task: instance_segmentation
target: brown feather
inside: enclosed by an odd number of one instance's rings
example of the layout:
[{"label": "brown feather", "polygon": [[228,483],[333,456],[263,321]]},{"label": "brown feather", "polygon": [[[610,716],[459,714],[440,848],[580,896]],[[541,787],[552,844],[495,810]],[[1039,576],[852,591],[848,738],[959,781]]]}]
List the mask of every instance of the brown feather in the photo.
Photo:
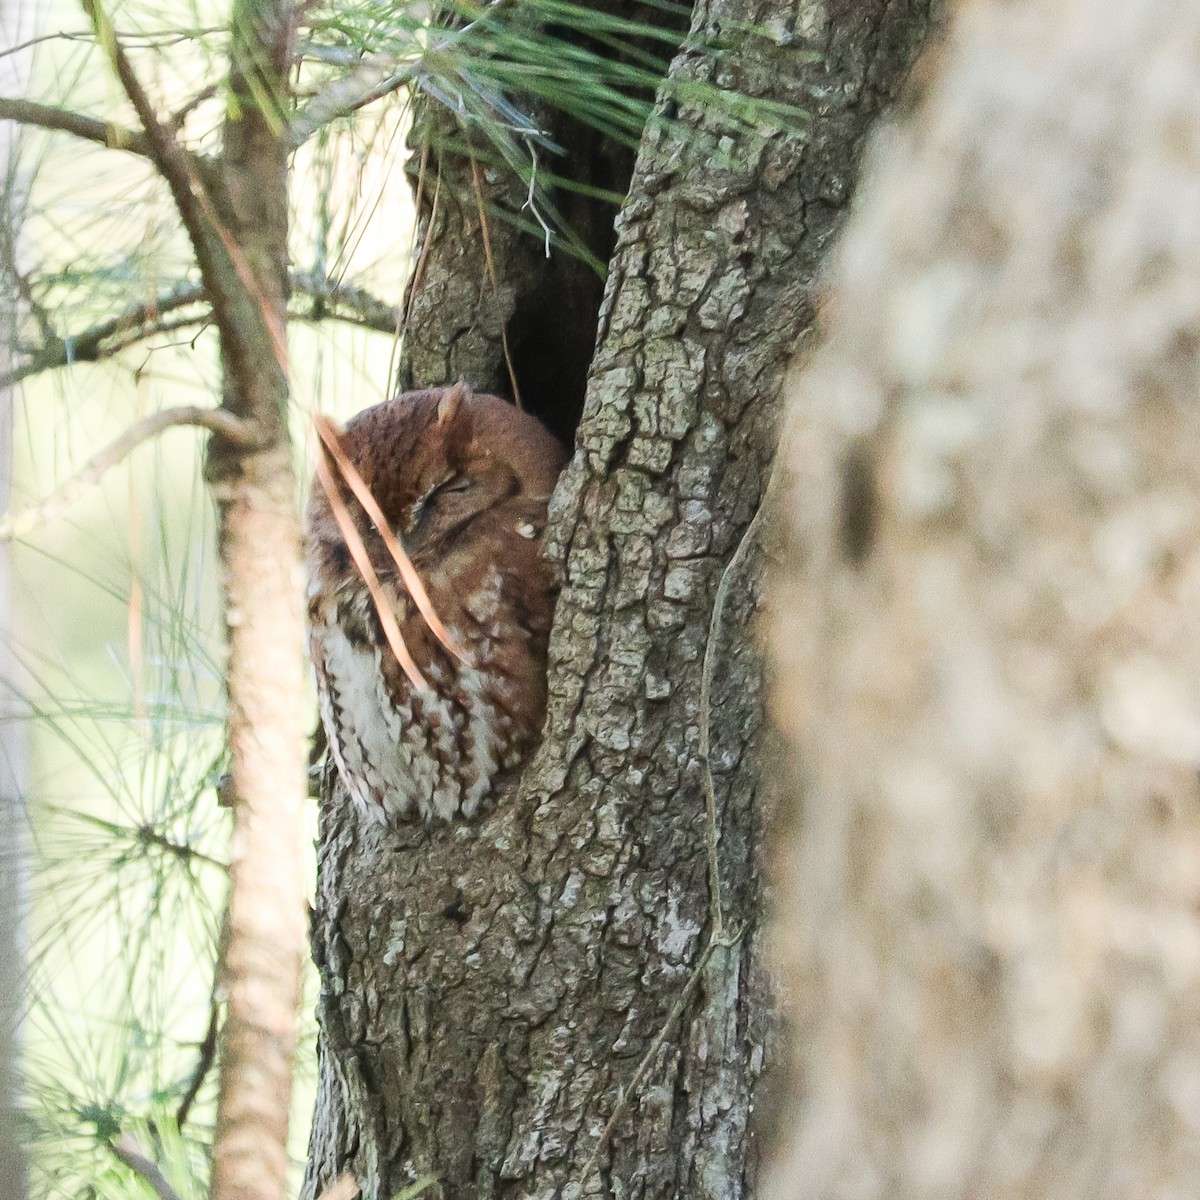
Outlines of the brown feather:
[{"label": "brown feather", "polygon": [[461,664],[436,641],[408,596],[380,536],[346,488],[342,490],[409,651],[433,690],[421,694],[406,678],[385,640],[377,612],[349,555],[322,489],[314,488],[308,509],[311,643],[325,728],[335,762],[349,792],[377,815],[401,819],[471,816],[490,799],[496,777],[517,765],[536,743],[546,705],[546,646],[556,593],[539,545],[549,497],[566,458],[557,441],[533,418],[494,396],[474,394],[461,385],[406,394],[356,415],[339,437],[341,449],[358,470],[414,563],[437,613],[467,660]]}]

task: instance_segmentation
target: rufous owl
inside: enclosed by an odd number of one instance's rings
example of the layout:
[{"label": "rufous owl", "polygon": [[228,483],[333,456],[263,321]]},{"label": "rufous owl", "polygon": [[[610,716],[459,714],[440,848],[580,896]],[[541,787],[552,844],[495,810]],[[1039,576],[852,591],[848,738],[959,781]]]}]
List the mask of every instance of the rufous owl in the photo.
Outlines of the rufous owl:
[{"label": "rufous owl", "polygon": [[357,414],[337,437],[341,450],[359,473],[412,561],[435,610],[461,654],[462,662],[435,638],[410,597],[384,541],[344,482],[338,485],[412,658],[430,687],[421,690],[409,680],[386,640],[377,605],[354,562],[320,481],[314,484],[308,510],[309,617],[322,720],[335,766],[349,794],[382,820],[470,818],[491,798],[498,776],[518,766],[537,740],[545,713],[547,641],[556,592],[540,546],[549,497],[566,458],[562,448],[534,417],[497,398],[458,386],[407,393]]}]

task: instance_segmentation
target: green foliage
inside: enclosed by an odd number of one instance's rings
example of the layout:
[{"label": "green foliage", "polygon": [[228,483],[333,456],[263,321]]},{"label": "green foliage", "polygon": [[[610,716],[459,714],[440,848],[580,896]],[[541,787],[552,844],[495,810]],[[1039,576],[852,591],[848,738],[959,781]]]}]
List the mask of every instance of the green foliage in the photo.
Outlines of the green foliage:
[{"label": "green foliage", "polygon": [[[692,6],[658,0],[638,6],[657,14],[657,19],[637,21],[569,0],[494,0],[482,6],[453,0],[440,4],[437,25],[429,26],[425,9],[362,0],[355,4],[333,4],[312,10],[306,67],[312,78],[326,84],[336,80],[345,56],[374,55],[388,64],[393,77],[441,105],[454,121],[422,124],[423,143],[517,177],[529,197],[522,214],[496,209],[495,216],[515,223],[551,247],[590,259],[587,249],[562,217],[554,193],[573,190],[620,204],[624,197],[572,178],[566,169],[555,169],[567,152],[547,133],[545,115],[553,109],[625,147],[636,148],[647,126],[678,130],[673,118],[682,105],[702,109],[716,133],[745,134],[804,122],[802,110],[743,93],[719,81],[726,52],[741,39],[771,37],[765,30],[743,25],[692,37],[685,34]],[[669,61],[680,47],[706,60],[713,81],[693,78],[666,81]],[[733,160],[715,137],[700,138],[681,134],[683,147],[727,165]],[[665,103],[655,107],[656,92]]]},{"label": "green foliage", "polygon": [[[90,1187],[105,1196],[143,1194],[108,1148],[115,1138],[154,1126],[155,1137],[138,1137],[164,1165],[184,1152],[200,1163],[209,1091],[183,1135],[169,1121],[191,1084],[205,1027],[215,957],[228,821],[215,802],[214,784],[223,759],[223,713],[209,583],[207,506],[195,495],[189,520],[181,507],[165,507],[137,548],[141,562],[121,553],[112,526],[101,520],[91,533],[91,555],[67,529],[55,534],[70,554],[28,548],[16,556],[22,583],[17,599],[26,630],[21,650],[33,723],[31,937],[25,1043],[33,1175],[36,1193],[74,1195]],[[60,638],[43,641],[31,605],[68,612],[60,596],[83,602],[96,634],[110,630],[122,614],[131,628],[124,649],[110,643],[99,655],[60,650]],[[40,581],[40,602],[25,590]]]}]

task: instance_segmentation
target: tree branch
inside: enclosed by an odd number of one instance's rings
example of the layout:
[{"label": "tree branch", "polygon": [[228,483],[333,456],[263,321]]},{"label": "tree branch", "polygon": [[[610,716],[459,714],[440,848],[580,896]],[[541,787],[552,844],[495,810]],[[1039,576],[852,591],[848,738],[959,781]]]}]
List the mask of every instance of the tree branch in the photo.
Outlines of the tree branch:
[{"label": "tree branch", "polygon": [[115,1157],[149,1185],[161,1200],[179,1200],[178,1195],[157,1164],[148,1155],[136,1140],[126,1132],[109,1143],[109,1148]]},{"label": "tree branch", "polygon": [[396,90],[413,77],[418,65],[413,63],[398,71],[388,71],[394,60],[389,56],[370,55],[363,58],[350,74],[330,84],[310,101],[308,105],[292,119],[288,133],[288,142],[293,151],[336,117],[344,116]]},{"label": "tree branch", "polygon": [[10,120],[26,125],[70,133],[85,140],[146,157],[151,155],[150,144],[144,133],[56,107],[20,99],[0,97],[0,120]]},{"label": "tree branch", "polygon": [[[207,303],[208,293],[202,283],[182,283],[162,295],[130,306],[118,315],[73,334],[62,337],[52,336],[37,348],[25,349],[25,361],[0,377],[0,388],[11,386],[39,373],[83,362],[102,362],[146,338],[210,320],[208,308],[190,317],[168,321],[167,316],[189,306]],[[312,321],[331,319],[349,322],[378,332],[394,334],[400,325],[400,310],[356,285],[338,282],[316,272],[303,272],[292,275],[293,318]],[[313,303],[305,308],[295,303],[296,297],[310,299]]]},{"label": "tree branch", "polygon": [[319,272],[295,272],[291,278],[292,291],[296,294],[311,298],[315,302],[308,313],[296,313],[298,317],[319,320],[326,316],[356,323],[373,330],[395,334],[400,327],[401,309],[382,300],[357,285],[332,279]]},{"label": "tree branch", "polygon": [[[131,306],[116,316],[79,332],[61,338],[53,336],[39,347],[29,351],[26,361],[0,377],[0,387],[7,387],[38,373],[79,362],[100,362],[136,341],[181,325],[177,322],[169,325],[163,318],[168,314],[190,305],[203,303],[208,295],[201,284],[181,284],[164,295]],[[104,344],[115,338],[123,338],[115,345]],[[205,312],[195,318],[197,322],[206,318]]]},{"label": "tree branch", "polygon": [[[123,42],[137,42],[141,48],[163,48],[209,35],[225,33],[226,25],[178,29],[156,31],[116,32],[115,36]],[[0,49],[0,59],[20,53],[40,44],[51,41],[82,42],[95,42],[95,30],[90,29],[78,31],[61,30],[29,38],[20,43]]]},{"label": "tree branch", "polygon": [[83,9],[92,22],[98,42],[105,50],[124,90],[145,132],[146,152],[168,185],[190,239],[219,324],[226,325],[225,297],[219,285],[225,276],[216,249],[222,233],[203,178],[205,163],[189,153],[159,119],[155,108],[141,84],[106,12],[97,0],[82,0]]},{"label": "tree branch", "polygon": [[82,469],[39,504],[17,514],[0,517],[0,540],[10,540],[24,535],[63,512],[81,496],[98,484],[107,472],[126,458],[137,446],[173,426],[190,425],[206,429],[241,445],[253,445],[257,440],[257,430],[252,424],[221,409],[188,406],[168,409],[152,414],[129,428],[111,444],[88,461]]},{"label": "tree branch", "polygon": [[219,1019],[220,1007],[216,997],[216,986],[210,1004],[210,1013],[209,1022],[204,1036],[198,1047],[198,1059],[187,1087],[178,1107],[176,1115],[176,1125],[181,1131],[187,1121],[196,1098],[215,1060],[220,1023]]}]

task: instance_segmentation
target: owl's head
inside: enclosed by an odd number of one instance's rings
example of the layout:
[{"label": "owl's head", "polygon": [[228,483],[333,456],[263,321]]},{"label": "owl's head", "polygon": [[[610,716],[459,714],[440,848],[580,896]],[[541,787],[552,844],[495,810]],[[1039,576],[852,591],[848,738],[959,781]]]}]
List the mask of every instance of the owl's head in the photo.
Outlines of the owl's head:
[{"label": "owl's head", "polygon": [[[563,449],[535,418],[492,395],[472,393],[465,384],[407,393],[358,413],[338,437],[343,450],[362,476],[394,532],[398,533],[411,557],[435,553],[496,508],[517,501],[546,502],[566,459]],[[345,547],[320,484],[314,486],[308,512],[311,558],[317,566],[325,558],[338,574],[345,563]],[[344,485],[342,491],[375,561],[378,536]]]}]

